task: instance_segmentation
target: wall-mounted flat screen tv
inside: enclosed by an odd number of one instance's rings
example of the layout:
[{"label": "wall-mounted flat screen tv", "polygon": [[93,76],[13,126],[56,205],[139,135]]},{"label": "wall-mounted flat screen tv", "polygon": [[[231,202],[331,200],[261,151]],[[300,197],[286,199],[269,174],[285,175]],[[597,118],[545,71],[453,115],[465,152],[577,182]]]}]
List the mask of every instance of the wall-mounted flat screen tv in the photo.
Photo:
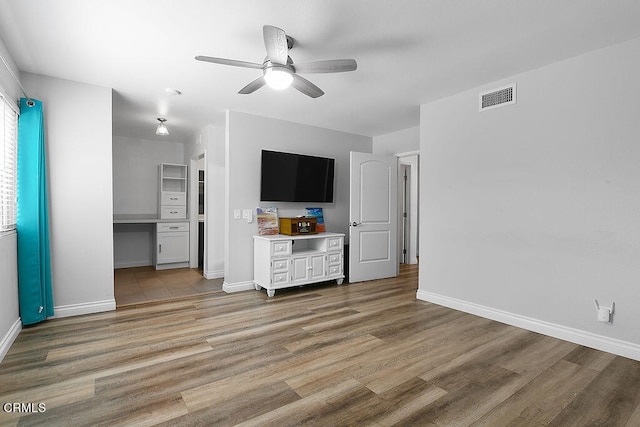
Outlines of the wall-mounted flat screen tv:
[{"label": "wall-mounted flat screen tv", "polygon": [[260,200],[275,202],[288,202],[329,203],[333,202],[334,171],[335,159],[265,150],[262,150]]}]

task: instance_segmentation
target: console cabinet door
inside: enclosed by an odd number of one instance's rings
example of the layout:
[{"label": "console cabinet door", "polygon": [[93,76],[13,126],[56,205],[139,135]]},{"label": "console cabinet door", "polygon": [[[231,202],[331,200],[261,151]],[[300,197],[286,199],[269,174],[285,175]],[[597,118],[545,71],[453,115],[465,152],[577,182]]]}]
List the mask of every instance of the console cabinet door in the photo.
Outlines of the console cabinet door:
[{"label": "console cabinet door", "polygon": [[292,258],[292,281],[294,284],[299,283],[308,283],[314,281],[320,281],[327,275],[326,262],[327,258],[326,254],[318,254],[314,255],[307,255],[295,257]]},{"label": "console cabinet door", "polygon": [[292,277],[292,283],[303,283],[307,282],[309,273],[309,268],[310,266],[309,261],[309,257],[305,255],[306,256],[294,256],[292,259],[292,267],[291,271]]},{"label": "console cabinet door", "polygon": [[326,274],[326,258],[327,258],[326,254],[319,254],[317,255],[312,255],[308,258],[310,258],[309,280],[321,280]]}]

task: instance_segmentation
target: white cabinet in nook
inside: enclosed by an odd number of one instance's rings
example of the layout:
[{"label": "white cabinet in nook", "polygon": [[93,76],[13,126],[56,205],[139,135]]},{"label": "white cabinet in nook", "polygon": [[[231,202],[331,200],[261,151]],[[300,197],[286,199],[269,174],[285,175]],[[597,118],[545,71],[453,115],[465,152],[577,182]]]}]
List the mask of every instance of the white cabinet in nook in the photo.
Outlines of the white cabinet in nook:
[{"label": "white cabinet in nook", "polygon": [[163,222],[156,225],[156,256],[155,269],[160,270],[174,268],[183,268],[189,266],[189,222]]},{"label": "white cabinet in nook", "polygon": [[273,297],[277,289],[331,280],[336,280],[338,284],[342,284],[344,279],[344,257],[343,253],[344,241],[344,234],[334,233],[318,233],[320,234],[295,236],[281,235],[254,236],[254,282],[256,290],[266,289],[269,297]]}]

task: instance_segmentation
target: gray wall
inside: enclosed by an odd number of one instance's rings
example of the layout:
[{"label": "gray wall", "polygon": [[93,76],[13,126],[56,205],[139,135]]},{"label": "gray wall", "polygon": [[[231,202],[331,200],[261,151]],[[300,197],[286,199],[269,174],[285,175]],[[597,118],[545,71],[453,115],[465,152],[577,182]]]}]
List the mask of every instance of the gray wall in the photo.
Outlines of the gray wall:
[{"label": "gray wall", "polygon": [[[640,283],[640,102],[640,38],[522,74],[422,106],[421,111],[420,138],[421,264],[418,297],[470,311],[635,358],[640,357]],[[478,112],[478,92],[517,82],[517,104],[483,112]],[[612,324],[597,323],[594,298],[607,307],[615,300],[616,313]]]},{"label": "gray wall", "polygon": [[169,163],[184,164],[184,144],[172,141],[159,136],[154,139],[143,139],[114,136],[113,141],[113,214],[158,214],[158,194],[159,176],[158,167],[161,162]]},{"label": "gray wall", "polygon": [[391,155],[400,154],[418,151],[420,148],[420,127],[416,126],[387,134],[373,137],[373,153],[381,155]]},{"label": "gray wall", "polygon": [[327,231],[348,233],[349,207],[349,151],[372,152],[372,138],[237,112],[229,111],[227,115],[226,136],[226,176],[225,263],[225,290],[238,290],[243,286],[247,289],[253,286],[251,282],[253,278],[253,235],[257,234],[257,225],[255,221],[249,225],[245,220],[233,220],[233,209],[252,209],[255,215],[255,207],[278,207],[280,216],[291,216],[305,213],[306,203],[261,203],[259,199],[261,150],[265,149],[336,158],[334,202],[314,205],[323,208]]},{"label": "gray wall", "polygon": [[22,77],[23,83],[30,96],[41,100],[43,104],[45,127],[45,138],[47,146],[52,284],[55,310],[58,317],[116,309],[113,287],[112,192],[112,91],[108,88],[26,73]]}]

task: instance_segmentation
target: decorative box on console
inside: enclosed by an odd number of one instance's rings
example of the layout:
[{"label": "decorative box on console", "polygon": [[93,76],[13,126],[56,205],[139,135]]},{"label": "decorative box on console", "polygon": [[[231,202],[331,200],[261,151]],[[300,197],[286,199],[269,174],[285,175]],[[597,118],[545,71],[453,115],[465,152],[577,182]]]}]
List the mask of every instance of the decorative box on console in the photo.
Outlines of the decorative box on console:
[{"label": "decorative box on console", "polygon": [[298,235],[317,234],[317,218],[313,217],[297,217],[293,218],[279,218],[280,226],[280,234],[289,235],[293,236]]}]

